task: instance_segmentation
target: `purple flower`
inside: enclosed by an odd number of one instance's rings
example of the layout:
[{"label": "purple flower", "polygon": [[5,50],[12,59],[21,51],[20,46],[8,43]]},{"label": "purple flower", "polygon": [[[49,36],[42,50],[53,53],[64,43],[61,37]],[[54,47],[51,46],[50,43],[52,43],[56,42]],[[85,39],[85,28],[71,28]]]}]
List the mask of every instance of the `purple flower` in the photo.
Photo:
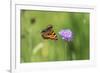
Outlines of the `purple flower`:
[{"label": "purple flower", "polygon": [[59,34],[61,35],[62,39],[66,40],[67,41],[71,41],[73,36],[73,34],[71,30],[69,29],[64,29],[60,31]]}]

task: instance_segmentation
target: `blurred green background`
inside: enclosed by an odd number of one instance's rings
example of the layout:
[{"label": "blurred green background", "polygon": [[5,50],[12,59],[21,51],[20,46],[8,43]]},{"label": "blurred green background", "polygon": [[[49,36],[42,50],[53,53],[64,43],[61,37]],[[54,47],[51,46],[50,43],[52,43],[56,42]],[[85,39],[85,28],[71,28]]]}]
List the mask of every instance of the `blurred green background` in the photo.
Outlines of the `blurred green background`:
[{"label": "blurred green background", "polygon": [[[21,37],[21,47],[20,51],[21,55],[20,57],[21,59],[21,63],[33,62],[37,62],[54,61],[62,61],[79,60],[88,60],[89,58],[89,15],[91,14],[84,12],[67,12],[45,11],[27,10],[21,10],[21,17],[20,15],[21,21]],[[68,47],[68,45],[67,41],[62,40],[62,39],[58,33],[58,32],[63,29],[71,29],[73,33],[73,38],[71,48],[73,49],[72,58],[71,60],[70,57],[70,53],[69,51],[70,47]],[[57,41],[51,40],[44,40],[41,35],[41,31],[46,28],[49,24],[52,24],[54,30],[58,38],[58,40]]]}]

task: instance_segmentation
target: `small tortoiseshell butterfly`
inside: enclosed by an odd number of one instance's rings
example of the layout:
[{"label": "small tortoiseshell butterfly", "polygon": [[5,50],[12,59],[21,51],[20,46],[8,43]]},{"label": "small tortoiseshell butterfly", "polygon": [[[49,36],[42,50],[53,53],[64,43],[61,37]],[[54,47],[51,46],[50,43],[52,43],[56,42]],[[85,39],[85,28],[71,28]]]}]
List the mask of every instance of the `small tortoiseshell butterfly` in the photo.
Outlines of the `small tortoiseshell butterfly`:
[{"label": "small tortoiseshell butterfly", "polygon": [[53,30],[53,26],[51,25],[49,25],[46,29],[42,30],[41,35],[44,39],[49,39],[54,40],[58,40],[57,36]]}]

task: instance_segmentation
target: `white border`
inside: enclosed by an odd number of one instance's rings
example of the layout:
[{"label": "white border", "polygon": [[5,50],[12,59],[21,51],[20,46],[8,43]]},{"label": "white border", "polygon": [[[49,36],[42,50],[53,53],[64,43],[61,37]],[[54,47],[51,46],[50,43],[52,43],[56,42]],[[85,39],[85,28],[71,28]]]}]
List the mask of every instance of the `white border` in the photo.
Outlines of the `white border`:
[{"label": "white border", "polygon": [[[37,5],[30,5],[24,4],[26,5],[22,4],[15,4],[15,17],[12,22],[13,23],[12,27],[16,27],[14,28],[16,29],[12,28],[12,32],[13,30],[16,31],[12,33],[12,37],[13,35],[12,40],[13,40],[12,43],[12,56],[13,54],[12,59],[12,72],[23,71],[30,71],[48,69],[61,69],[72,68],[87,67],[92,66],[92,68],[95,64],[95,53],[94,55],[95,50],[94,50],[95,48],[94,43],[95,45],[94,34],[95,36],[94,31],[94,24],[95,12],[93,7],[91,8],[85,7],[87,8],[83,7],[81,7],[77,6],[79,7],[65,6],[53,6]],[[38,10],[58,11],[73,12],[89,12],[90,14],[90,60],[86,60],[82,61],[83,60],[77,61],[68,61],[52,62],[46,62],[38,63],[34,63],[20,64],[20,11],[21,9]],[[14,24],[15,22],[15,26]]]}]

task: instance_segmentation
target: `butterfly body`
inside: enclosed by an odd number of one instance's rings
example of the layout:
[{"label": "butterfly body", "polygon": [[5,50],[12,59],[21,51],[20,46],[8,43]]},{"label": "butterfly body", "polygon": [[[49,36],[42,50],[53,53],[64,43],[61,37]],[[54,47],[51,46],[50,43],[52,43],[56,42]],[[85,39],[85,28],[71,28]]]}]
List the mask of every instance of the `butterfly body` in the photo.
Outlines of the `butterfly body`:
[{"label": "butterfly body", "polygon": [[41,35],[44,39],[46,39],[57,40],[57,36],[53,30],[53,27],[51,25],[46,28],[47,29],[42,30]]}]

